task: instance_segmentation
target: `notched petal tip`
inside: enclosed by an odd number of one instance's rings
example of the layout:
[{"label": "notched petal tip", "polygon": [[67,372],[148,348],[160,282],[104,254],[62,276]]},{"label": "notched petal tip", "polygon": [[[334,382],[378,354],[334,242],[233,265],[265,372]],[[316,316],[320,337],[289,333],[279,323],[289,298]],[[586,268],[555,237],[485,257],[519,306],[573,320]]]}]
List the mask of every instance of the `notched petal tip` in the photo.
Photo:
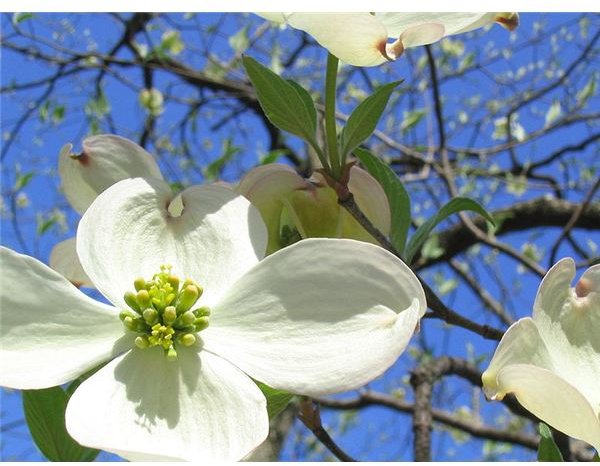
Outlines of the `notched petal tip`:
[{"label": "notched petal tip", "polygon": [[61,148],[59,152],[59,157],[63,157],[72,156],[73,154],[72,155],[73,144],[71,143],[65,143]]},{"label": "notched petal tip", "polygon": [[391,43],[386,42],[388,41],[383,41],[377,45],[377,48],[382,55],[389,61],[394,61],[398,59],[402,55],[404,51],[404,46],[401,40],[399,39]]},{"label": "notched petal tip", "polygon": [[591,281],[585,278],[581,278],[577,283],[575,289],[576,295],[581,298],[586,297],[592,290],[592,286]]},{"label": "notched petal tip", "polygon": [[501,400],[505,395],[498,393],[497,378],[497,374],[487,370],[482,374],[482,388],[485,396],[487,400],[492,401]]},{"label": "notched petal tip", "polygon": [[73,152],[73,143],[68,143],[63,145],[59,152],[59,158],[63,159],[68,158],[79,162],[83,165],[89,164],[89,156],[85,152],[77,153]]},{"label": "notched petal tip", "polygon": [[500,13],[496,16],[495,21],[503,27],[510,31],[515,30],[519,26],[520,22],[518,13],[514,12],[508,12],[506,13]]},{"label": "notched petal tip", "polygon": [[183,213],[185,206],[183,201],[183,197],[181,193],[177,194],[167,205],[167,212],[171,218],[175,218],[180,217]]}]

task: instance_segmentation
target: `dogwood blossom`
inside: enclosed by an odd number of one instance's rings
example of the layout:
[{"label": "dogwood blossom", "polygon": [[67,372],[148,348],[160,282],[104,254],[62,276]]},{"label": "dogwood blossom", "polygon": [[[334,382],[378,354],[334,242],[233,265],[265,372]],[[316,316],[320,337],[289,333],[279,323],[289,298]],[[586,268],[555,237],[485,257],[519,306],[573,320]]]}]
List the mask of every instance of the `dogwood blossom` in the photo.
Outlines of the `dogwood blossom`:
[{"label": "dogwood blossom", "polygon": [[600,452],[600,265],[594,265],[585,272],[575,287],[570,286],[575,274],[575,264],[571,258],[565,258],[553,266],[542,281],[535,300],[532,318],[523,318],[512,325],[502,339],[487,370],[483,373],[483,389],[490,399],[501,399],[508,393],[513,393],[521,404],[533,414],[555,428],[575,438],[586,441]]},{"label": "dogwood blossom", "polygon": [[[303,178],[291,167],[281,164],[268,164],[251,169],[242,179],[237,187],[237,191],[247,197],[261,213],[269,233],[267,252],[271,253],[300,239],[315,237],[348,238],[377,243],[370,234],[344,209],[337,203],[337,196],[333,189],[329,187],[320,173],[316,172],[308,180]],[[348,186],[360,208],[375,226],[385,234],[389,234],[391,221],[390,210],[386,195],[381,186],[373,177],[359,167],[353,166],[350,170]]]},{"label": "dogwood blossom", "polygon": [[[82,215],[100,193],[117,182],[127,178],[146,177],[163,178],[160,170],[153,156],[140,146],[129,140],[115,135],[103,134],[85,138],[82,143],[82,153],[72,153],[73,145],[69,143],[63,146],[59,154],[58,170],[62,189],[71,206]],[[92,284],[79,263],[75,249],[75,238],[70,238],[57,244],[50,254],[49,265],[78,286],[92,287]]]},{"label": "dogwood blossom", "polygon": [[[262,17],[278,23],[284,23],[306,32],[315,38],[320,44],[345,63],[358,66],[375,66],[400,57],[406,48],[433,43],[444,37],[470,31],[496,22],[511,30],[518,25],[518,13],[364,13],[259,13]],[[388,43],[388,38],[392,38],[394,42]]]},{"label": "dogwood blossom", "polygon": [[87,275],[112,306],[90,299],[56,272],[36,260],[2,247],[0,253],[3,275],[0,338],[0,386],[22,389],[35,389],[63,384],[98,366],[105,364],[76,388],[66,409],[66,427],[79,443],[118,454],[129,460],[236,460],[245,456],[264,440],[269,429],[265,398],[252,379],[289,392],[314,396],[357,388],[383,373],[404,350],[426,308],[424,292],[417,278],[401,260],[375,245],[349,239],[309,239],[298,242],[263,259],[268,235],[260,214],[245,198],[222,186],[195,186],[175,196],[162,180],[134,178],[119,182],[101,193],[83,215],[77,231],[77,254]]}]

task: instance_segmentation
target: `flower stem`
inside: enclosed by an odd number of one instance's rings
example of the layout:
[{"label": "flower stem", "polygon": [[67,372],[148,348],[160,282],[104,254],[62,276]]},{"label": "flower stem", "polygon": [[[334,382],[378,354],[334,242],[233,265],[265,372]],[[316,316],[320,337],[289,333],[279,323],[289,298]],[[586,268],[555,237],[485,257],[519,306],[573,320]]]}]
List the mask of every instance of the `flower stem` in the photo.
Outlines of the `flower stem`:
[{"label": "flower stem", "polygon": [[339,59],[329,52],[327,62],[325,89],[325,120],[326,136],[329,160],[331,164],[331,175],[337,180],[341,173],[341,163],[338,150],[336,124],[335,114],[336,110],[336,84],[338,65]]}]

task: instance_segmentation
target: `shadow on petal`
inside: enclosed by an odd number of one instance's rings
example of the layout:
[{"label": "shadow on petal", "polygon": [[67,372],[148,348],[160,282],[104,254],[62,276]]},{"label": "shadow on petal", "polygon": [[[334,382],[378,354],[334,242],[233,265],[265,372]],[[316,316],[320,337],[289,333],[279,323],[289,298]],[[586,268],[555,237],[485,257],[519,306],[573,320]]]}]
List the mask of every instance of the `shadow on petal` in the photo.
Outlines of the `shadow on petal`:
[{"label": "shadow on petal", "polygon": [[135,412],[139,416],[138,424],[150,432],[158,420],[163,420],[172,429],[176,428],[179,423],[181,412],[179,397],[180,389],[184,388],[190,396],[197,389],[201,368],[201,361],[196,348],[184,348],[178,349],[178,356],[176,361],[168,361],[164,355],[161,348],[156,347],[144,350],[134,349],[117,365],[114,372],[116,381],[125,385],[127,399],[135,406]]}]

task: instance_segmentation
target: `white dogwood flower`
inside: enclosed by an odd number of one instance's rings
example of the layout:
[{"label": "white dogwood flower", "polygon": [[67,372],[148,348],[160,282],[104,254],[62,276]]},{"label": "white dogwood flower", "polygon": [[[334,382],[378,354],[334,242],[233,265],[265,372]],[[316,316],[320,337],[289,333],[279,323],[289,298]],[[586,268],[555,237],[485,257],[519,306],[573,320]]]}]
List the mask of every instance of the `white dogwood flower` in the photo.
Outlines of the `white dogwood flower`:
[{"label": "white dogwood flower", "polygon": [[[496,22],[511,30],[518,25],[518,13],[364,13],[259,13],[262,17],[280,23],[286,23],[292,27],[306,32],[312,36],[331,53],[347,64],[358,66],[375,66],[398,58],[406,48],[433,43],[444,37],[470,31]],[[387,42],[390,37],[393,42]]]},{"label": "white dogwood flower", "polygon": [[269,429],[265,398],[252,379],[292,393],[314,396],[354,389],[382,374],[402,354],[427,306],[420,282],[403,262],[376,245],[348,239],[307,239],[264,258],[268,233],[259,213],[245,198],[222,186],[192,186],[175,198],[167,184],[159,180],[138,178],[121,181],[100,194],[81,218],[77,234],[77,253],[88,277],[113,306],[92,300],[51,269],[36,260],[1,247],[0,252],[2,272],[0,327],[1,386],[22,389],[34,389],[60,385],[104,364],[75,390],[66,409],[66,427],[80,444],[112,452],[130,460],[236,460],[245,456],[264,440]]},{"label": "white dogwood flower", "polygon": [[552,267],[542,281],[536,297],[532,318],[523,318],[512,325],[502,339],[487,370],[483,373],[483,389],[490,399],[501,399],[508,393],[514,393],[520,404],[543,421],[569,436],[586,441],[600,452],[600,265],[594,265],[587,270],[574,288],[570,286],[576,272],[574,261],[570,258],[565,258]]},{"label": "white dogwood flower", "polygon": [[[377,243],[375,239],[339,204],[336,193],[326,182],[322,174],[314,172],[310,179],[304,179],[292,168],[286,165],[273,163],[256,167],[249,171],[240,181],[237,191],[247,197],[260,212],[267,226],[269,237],[267,252],[271,253],[300,239],[317,237],[348,238]],[[382,187],[367,171],[353,165],[350,170],[348,186],[359,207],[373,224],[384,234],[389,234],[391,226],[391,216],[388,200]]]},{"label": "white dogwood flower", "polygon": [[[63,192],[69,203],[78,213],[83,214],[99,194],[117,182],[125,179],[138,177],[163,179],[161,172],[153,156],[140,146],[130,140],[115,135],[101,134],[83,139],[81,153],[72,153],[73,145],[69,143],[63,146],[59,154],[58,170]],[[74,238],[69,238],[55,245],[50,255],[49,265],[77,286],[94,287],[82,268],[77,257]]]}]

